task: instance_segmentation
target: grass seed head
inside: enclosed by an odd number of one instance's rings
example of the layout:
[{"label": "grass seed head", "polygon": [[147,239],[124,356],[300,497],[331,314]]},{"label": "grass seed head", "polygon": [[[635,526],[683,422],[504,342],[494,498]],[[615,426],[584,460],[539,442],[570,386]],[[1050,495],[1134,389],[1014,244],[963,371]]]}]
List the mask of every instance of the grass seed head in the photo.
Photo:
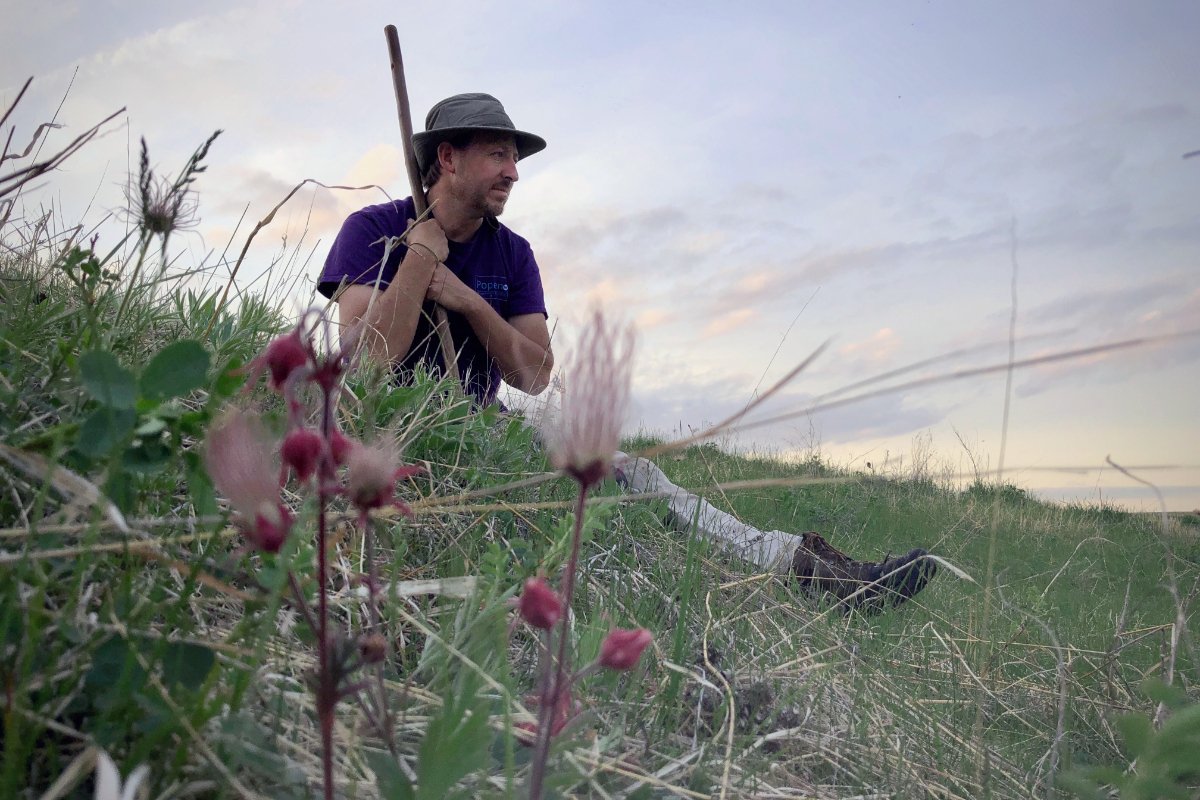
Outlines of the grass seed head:
[{"label": "grass seed head", "polygon": [[550,422],[547,437],[552,463],[586,487],[599,482],[611,471],[613,455],[619,447],[622,424],[628,407],[634,336],[632,328],[607,321],[597,308],[581,337],[577,353],[564,374],[564,386],[559,414]]},{"label": "grass seed head", "polygon": [[414,476],[423,471],[420,466],[398,465],[399,457],[394,440],[386,437],[369,446],[358,442],[352,442],[345,455],[346,473],[346,492],[349,499],[363,512],[391,505],[411,517],[413,512],[406,504],[395,496],[394,489],[397,481]]},{"label": "grass seed head", "polygon": [[290,516],[282,503],[278,481],[279,467],[274,455],[275,443],[267,433],[258,415],[234,407],[226,412],[210,429],[204,453],[205,466],[218,491],[226,497],[247,528],[247,535],[256,546],[269,552],[276,552],[285,540],[291,523]]}]

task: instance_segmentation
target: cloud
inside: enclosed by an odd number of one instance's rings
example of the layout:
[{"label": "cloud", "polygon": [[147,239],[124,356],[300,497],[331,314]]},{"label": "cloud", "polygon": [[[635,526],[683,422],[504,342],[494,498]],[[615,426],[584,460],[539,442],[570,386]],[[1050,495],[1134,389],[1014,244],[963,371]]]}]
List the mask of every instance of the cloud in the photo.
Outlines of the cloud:
[{"label": "cloud", "polygon": [[[1120,332],[1119,339],[1173,337],[1130,348],[1100,353],[1069,361],[1038,366],[1021,375],[1015,390],[1017,397],[1031,398],[1049,391],[1104,386],[1127,386],[1137,382],[1148,382],[1161,375],[1182,369],[1184,380],[1174,384],[1173,391],[1186,395],[1200,390],[1200,374],[1193,365],[1200,364],[1200,290],[1194,289],[1168,303],[1158,291],[1148,295],[1163,300],[1148,314],[1152,319],[1145,325],[1132,324]],[[1094,299],[1093,308],[1104,309],[1108,298],[1102,294]],[[1084,341],[1083,345],[1104,343]]]},{"label": "cloud", "polygon": [[653,307],[640,312],[635,319],[635,323],[638,329],[643,331],[652,329],[674,321],[679,317],[676,313],[660,307]]},{"label": "cloud", "polygon": [[586,301],[588,305],[613,306],[617,305],[625,295],[624,289],[618,282],[610,278],[605,278],[594,283],[586,289]]},{"label": "cloud", "polygon": [[313,184],[305,185],[288,198],[299,182],[292,182],[260,169],[236,166],[222,170],[226,190],[215,196],[215,212],[222,216],[239,215],[248,208],[247,219],[252,226],[264,218],[279,204],[284,203],[267,230],[294,230],[306,229],[314,236],[327,237],[337,233],[347,213],[347,209],[342,200],[331,191]]},{"label": "cloud", "polygon": [[870,338],[862,341],[849,343],[838,348],[838,355],[861,366],[857,368],[877,369],[891,363],[902,343],[891,328],[880,328]]},{"label": "cloud", "polygon": [[381,143],[371,148],[356,161],[340,182],[350,186],[362,186],[373,184],[385,187],[396,185],[406,185],[407,175],[403,151],[393,144]]},{"label": "cloud", "polygon": [[744,326],[755,318],[755,310],[748,308],[741,308],[724,314],[709,322],[703,329],[703,336],[710,337],[724,335]]},{"label": "cloud", "polygon": [[1192,288],[1187,280],[1180,276],[1141,283],[1133,283],[1104,287],[1082,287],[1054,299],[1038,303],[1022,313],[1021,317],[1026,323],[1034,325],[1045,324],[1061,325],[1072,324],[1094,328],[1114,328],[1137,320],[1152,312],[1159,316],[1163,315],[1162,304],[1173,305]]}]

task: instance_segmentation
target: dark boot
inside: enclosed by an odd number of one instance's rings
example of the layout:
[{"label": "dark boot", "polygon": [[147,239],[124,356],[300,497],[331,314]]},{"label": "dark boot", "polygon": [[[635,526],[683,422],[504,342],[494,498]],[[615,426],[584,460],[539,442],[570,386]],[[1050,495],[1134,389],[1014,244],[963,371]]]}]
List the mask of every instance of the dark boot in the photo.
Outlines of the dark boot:
[{"label": "dark boot", "polygon": [[811,597],[832,597],[845,613],[856,610],[871,614],[899,605],[919,593],[936,573],[937,566],[923,549],[914,549],[904,556],[875,563],[857,561],[835,548],[816,532],[801,533],[802,542],[795,552],[791,569],[803,591]]}]

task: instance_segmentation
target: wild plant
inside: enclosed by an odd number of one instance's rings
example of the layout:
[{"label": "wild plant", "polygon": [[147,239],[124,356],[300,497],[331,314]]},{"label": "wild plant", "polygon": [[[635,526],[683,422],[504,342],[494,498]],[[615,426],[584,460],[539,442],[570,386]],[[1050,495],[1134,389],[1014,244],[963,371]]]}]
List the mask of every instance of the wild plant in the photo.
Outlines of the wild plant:
[{"label": "wild plant", "polygon": [[[312,608],[295,573],[288,571],[291,599],[316,638],[317,666],[311,679],[321,736],[324,797],[334,797],[333,730],[336,705],[346,698],[359,697],[368,718],[386,740],[391,734],[383,688],[371,699],[367,685],[354,679],[363,666],[380,664],[387,656],[387,643],[381,631],[376,602],[378,583],[371,512],[389,505],[411,515],[407,506],[393,494],[396,481],[415,475],[420,468],[397,465],[397,455],[385,442],[371,447],[347,437],[338,428],[335,411],[345,374],[351,363],[355,336],[346,337],[328,352],[317,352],[313,335],[330,332],[325,317],[318,312],[304,315],[296,328],[274,340],[250,367],[253,376],[267,371],[272,389],[282,395],[287,408],[287,432],[280,443],[270,440],[256,414],[233,408],[210,430],[204,462],[215,485],[231,501],[247,539],[256,550],[278,554],[292,532],[294,517],[280,495],[290,479],[316,493],[316,609]],[[331,503],[344,495],[356,512],[357,523],[367,546],[368,587],[371,626],[354,635],[335,629],[329,613]],[[306,389],[316,390],[316,425],[310,425]],[[345,466],[344,482],[338,471]]]},{"label": "wild plant", "polygon": [[[310,679],[321,736],[324,797],[334,797],[333,734],[336,705],[355,698],[378,735],[393,751],[391,719],[382,665],[389,655],[389,640],[379,609],[380,584],[372,513],[390,507],[411,518],[411,508],[395,495],[395,483],[416,476],[422,468],[400,464],[394,441],[384,438],[370,446],[346,435],[339,427],[336,410],[358,338],[352,331],[333,346],[331,328],[322,312],[307,313],[293,330],[275,339],[249,366],[252,380],[263,373],[286,405],[286,432],[278,442],[268,434],[258,414],[234,406],[215,423],[208,436],[204,462],[216,488],[229,499],[250,548],[264,553],[279,554],[295,530],[295,517],[280,493],[290,482],[315,494],[316,605],[311,604],[296,573],[286,566],[290,600],[315,637],[317,664]],[[593,662],[579,670],[572,669],[570,614],[583,537],[587,491],[609,475],[627,402],[632,332],[607,323],[598,311],[583,337],[581,354],[568,378],[571,387],[548,437],[551,461],[576,483],[575,516],[559,592],[540,577],[529,578],[515,604],[521,618],[539,631],[540,668],[536,698],[537,724],[519,723],[514,729],[521,740],[534,747],[529,776],[529,797],[542,798],[552,738],[562,733],[577,711],[571,687],[600,669],[631,670],[653,638],[646,628],[612,628]],[[352,633],[338,629],[331,620],[329,555],[332,508],[338,497],[348,502],[364,544],[368,617],[365,629]],[[374,667],[373,680],[358,678],[359,670]],[[319,339],[331,346],[323,350],[314,344]],[[412,782],[393,778],[410,791]]]},{"label": "wild plant", "polygon": [[547,425],[546,440],[551,462],[577,484],[570,546],[559,591],[554,591],[542,577],[527,580],[518,604],[522,617],[539,632],[540,675],[537,696],[538,722],[532,730],[534,751],[531,767],[529,795],[532,800],[541,800],[552,737],[562,732],[575,712],[570,689],[576,682],[602,667],[618,670],[631,670],[653,638],[646,628],[628,629],[613,628],[604,640],[597,660],[577,672],[572,671],[569,643],[571,602],[574,593],[583,533],[587,492],[612,472],[613,457],[620,445],[620,432],[628,404],[633,342],[632,330],[607,321],[597,309],[580,339],[579,353],[563,379],[565,386],[559,412]]}]

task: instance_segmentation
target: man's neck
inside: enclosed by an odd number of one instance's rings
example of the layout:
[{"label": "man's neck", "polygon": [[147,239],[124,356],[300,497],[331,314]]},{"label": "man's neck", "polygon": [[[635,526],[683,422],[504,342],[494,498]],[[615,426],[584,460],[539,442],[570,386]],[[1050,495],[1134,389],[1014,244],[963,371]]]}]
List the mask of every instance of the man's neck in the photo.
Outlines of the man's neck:
[{"label": "man's neck", "polygon": [[433,215],[441,226],[448,240],[460,243],[468,241],[476,232],[483,223],[483,219],[474,211],[463,208],[448,192],[439,191],[442,187],[436,184],[428,193],[429,204],[433,206]]}]

